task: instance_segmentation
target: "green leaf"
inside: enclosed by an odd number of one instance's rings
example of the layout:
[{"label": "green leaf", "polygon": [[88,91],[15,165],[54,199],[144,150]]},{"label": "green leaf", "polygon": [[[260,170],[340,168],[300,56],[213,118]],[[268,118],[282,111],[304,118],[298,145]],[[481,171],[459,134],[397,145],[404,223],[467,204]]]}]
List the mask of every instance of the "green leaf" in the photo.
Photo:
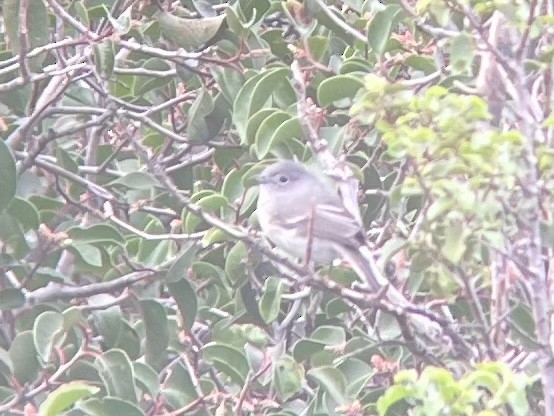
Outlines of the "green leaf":
[{"label": "green leaf", "polygon": [[248,120],[250,116],[262,108],[270,99],[273,92],[284,78],[290,73],[290,69],[281,67],[271,69],[261,73],[249,79],[244,85],[237,95],[233,104],[233,120],[242,143],[246,143],[246,129]]},{"label": "green leaf", "polygon": [[455,264],[458,264],[462,258],[466,250],[466,238],[470,235],[470,231],[465,228],[465,224],[461,221],[455,223],[449,224],[445,230],[445,241],[440,250],[443,255],[451,262]]},{"label": "green leaf", "polygon": [[77,253],[84,262],[92,266],[97,267],[102,267],[102,254],[100,249],[92,245],[86,244],[77,244],[68,246]]},{"label": "green leaf", "polygon": [[449,44],[448,51],[450,59],[450,67],[453,74],[467,74],[471,75],[471,69],[474,59],[475,46],[474,44],[473,37],[467,33],[463,33],[450,39]]},{"label": "green leaf", "polygon": [[133,368],[128,356],[123,350],[117,349],[110,349],[97,357],[94,363],[103,382],[105,388],[110,396],[114,396],[133,403],[137,402],[135,381],[133,373]]},{"label": "green leaf", "polygon": [[319,84],[317,91],[317,99],[320,106],[325,107],[335,105],[346,98],[353,98],[356,94],[358,90],[364,86],[362,77],[351,74],[345,75],[337,75],[326,79]]},{"label": "green leaf", "polygon": [[0,214],[0,241],[2,241],[4,247],[8,248],[8,252],[18,259],[22,258],[28,253],[30,249],[22,229],[18,222],[10,215],[6,212]]},{"label": "green leaf", "polygon": [[115,65],[115,55],[116,53],[113,40],[107,39],[94,45],[93,49],[96,69],[102,76],[108,79],[112,77]]},{"label": "green leaf", "polygon": [[302,139],[304,134],[298,116],[290,118],[279,125],[274,131],[267,143],[267,148],[260,148],[261,145],[258,145],[258,152],[261,158],[265,157],[269,153],[273,152],[278,145],[282,143],[290,143],[291,139]]},{"label": "green leaf", "polygon": [[347,403],[348,399],[345,394],[346,388],[346,381],[343,374],[335,368],[331,367],[319,367],[310,369],[307,374],[309,378],[313,380],[324,391],[339,405],[343,405]]},{"label": "green leaf", "polygon": [[380,416],[385,416],[390,407],[398,402],[407,398],[411,396],[412,392],[406,386],[400,385],[394,385],[389,387],[385,393],[378,399],[377,404],[377,410]]},{"label": "green leaf", "polygon": [[148,299],[139,301],[145,330],[145,358],[147,363],[159,370],[165,364],[166,356],[166,352],[169,342],[169,337],[167,317],[163,306],[155,300]]},{"label": "green leaf", "polygon": [[320,342],[326,345],[343,345],[346,341],[346,334],[344,328],[335,326],[322,325],[322,326],[317,327],[311,335],[310,339],[315,341]]},{"label": "green leaf", "polygon": [[131,7],[128,8],[116,18],[114,18],[105,4],[102,4],[108,19],[119,36],[126,35],[130,31],[131,27]]},{"label": "green leaf", "polygon": [[164,398],[173,408],[177,409],[189,404],[198,397],[198,395],[194,383],[190,374],[185,366],[182,362],[178,362],[172,369],[167,379],[163,385],[162,394]]},{"label": "green leaf", "polygon": [[[124,350],[131,359],[136,359],[140,352],[140,339],[137,333],[123,317],[121,313],[117,307],[110,307],[110,308],[94,311],[92,315],[95,328],[99,335],[102,337],[103,343],[106,349],[115,348]],[[113,302],[114,297],[106,295],[98,295],[92,299],[92,304],[100,303],[100,304]],[[97,297],[102,297],[104,302],[98,301]]]},{"label": "green leaf", "polygon": [[91,399],[79,404],[78,409],[91,416],[110,416],[114,415],[127,416],[146,416],[144,412],[134,403],[115,397],[105,397],[101,399]]},{"label": "green leaf", "polygon": [[241,72],[238,71],[233,68],[216,66],[209,66],[209,69],[220,88],[225,98],[228,102],[232,104],[239,91],[244,83],[244,77]]},{"label": "green leaf", "polygon": [[277,110],[263,120],[260,124],[255,136],[255,149],[259,159],[262,159],[266,156],[270,149],[271,144],[271,140],[276,130],[284,123],[292,117],[289,114],[283,111]]},{"label": "green leaf", "polygon": [[[50,27],[47,10],[43,1],[29,1],[27,11],[27,26],[29,45],[31,50],[37,47],[49,43],[50,39],[50,35],[49,31]],[[9,46],[15,54],[19,54],[20,48],[19,34],[20,14],[19,10],[20,4],[20,0],[4,0],[2,8],[3,14],[3,20],[10,44]],[[41,56],[30,60],[30,66],[32,70],[38,70],[46,54],[42,54]],[[2,163],[0,160],[0,167]]]},{"label": "green leaf", "polygon": [[24,294],[21,289],[13,288],[9,288],[0,290],[0,310],[8,310],[18,308],[24,305],[26,299]]},{"label": "green leaf", "polygon": [[377,12],[369,24],[367,33],[369,45],[376,54],[381,55],[385,52],[387,43],[390,37],[390,35],[395,24],[399,21],[402,14],[402,7],[397,4],[390,4],[383,9]]},{"label": "green leaf", "polygon": [[206,362],[211,363],[220,371],[229,376],[232,381],[240,386],[243,385],[249,370],[249,366],[244,353],[232,346],[226,344],[213,342],[205,345],[201,350],[202,356]]},{"label": "green leaf", "polygon": [[108,224],[97,224],[87,227],[76,226],[70,228],[66,231],[73,244],[78,244],[82,243],[89,244],[114,244],[121,245],[125,244],[125,239],[116,228]]},{"label": "green leaf", "polygon": [[[10,204],[15,195],[17,178],[16,167],[14,159],[8,147],[4,141],[0,139],[0,213],[2,213]],[[4,11],[6,11],[7,3],[4,6]]]},{"label": "green leaf", "polygon": [[[213,193],[202,197],[195,203],[205,212],[209,212],[216,213],[218,216],[221,208],[228,206],[228,201],[224,196],[220,194]],[[198,227],[202,222],[201,218],[192,212],[188,212],[184,221],[183,228],[186,233],[192,233],[196,231]],[[185,207],[184,212],[187,212]]]},{"label": "green leaf", "polygon": [[110,185],[122,185],[127,188],[139,190],[147,190],[152,189],[159,186],[159,182],[152,175],[142,172],[133,172],[126,175],[111,182]]},{"label": "green leaf", "polygon": [[144,392],[149,394],[151,397],[155,397],[158,395],[160,388],[160,383],[158,379],[158,374],[153,368],[148,365],[144,363],[135,361],[133,363],[133,367],[136,380],[138,385],[142,388]]},{"label": "green leaf", "polygon": [[266,323],[271,323],[278,317],[280,310],[281,297],[284,290],[284,284],[282,279],[268,277],[265,282],[262,296],[259,303],[259,308],[260,314]]},{"label": "green leaf", "polygon": [[62,385],[48,394],[46,400],[40,405],[39,410],[40,415],[45,416],[55,416],[59,415],[78,401],[83,398],[97,393],[100,389],[98,387],[89,385],[80,381],[72,381]]},{"label": "green leaf", "polygon": [[179,279],[181,280],[169,282],[167,284],[169,292],[177,304],[183,321],[184,328],[188,331],[191,329],[195,321],[198,307],[198,300],[194,289],[190,282],[184,278]]},{"label": "green leaf", "polygon": [[158,12],[156,16],[163,34],[168,40],[170,40],[180,47],[190,50],[197,48],[206,43],[215,36],[225,18],[225,14],[218,16],[199,19],[190,19],[178,17],[166,12]]},{"label": "green leaf", "polygon": [[189,269],[196,258],[196,255],[198,251],[198,246],[194,241],[190,241],[183,244],[180,254],[177,260],[173,263],[168,271],[165,276],[166,283],[172,283],[180,281],[184,277],[186,277]]},{"label": "green leaf", "polygon": [[9,355],[13,365],[14,375],[20,384],[23,385],[34,380],[37,376],[38,372],[41,368],[34,345],[32,331],[24,331],[17,335],[11,344],[9,351]]},{"label": "green leaf", "polygon": [[304,374],[303,367],[296,362],[293,358],[287,355],[282,355],[277,361],[274,366],[274,384],[276,392],[280,400],[284,402],[293,396],[301,390],[304,379]]},{"label": "green leaf", "polygon": [[241,242],[237,242],[228,253],[225,260],[225,272],[231,283],[235,286],[242,286],[242,283],[248,279],[248,274],[246,268],[246,259],[248,254],[248,250],[245,244]]},{"label": "green leaf", "polygon": [[212,125],[207,118],[214,110],[214,101],[209,93],[205,88],[201,88],[195,100],[191,106],[188,112],[187,137],[192,144],[202,144],[207,142],[213,138],[219,131],[213,131]]},{"label": "green leaf", "polygon": [[165,71],[168,75],[160,76],[140,75],[135,78],[136,80],[133,86],[133,95],[141,97],[152,91],[165,88],[172,88],[173,80],[171,73],[172,66],[165,60],[158,58],[151,58],[141,64],[141,67],[147,70],[160,71]]},{"label": "green leaf", "polygon": [[47,311],[40,314],[35,321],[33,328],[33,340],[35,348],[43,363],[47,363],[50,359],[54,347],[61,344],[60,343],[64,339],[63,316],[59,312]]},{"label": "green leaf", "polygon": [[[9,206],[7,212],[20,223],[25,230],[34,229],[38,228],[40,223],[39,214],[37,210],[34,205],[27,200],[18,197],[14,197]],[[0,166],[0,170],[2,169]]]},{"label": "green leaf", "polygon": [[[141,238],[139,241],[139,245],[137,255],[138,260],[144,264],[155,267],[163,263],[173,257],[175,242],[168,240],[150,240]],[[144,220],[148,221],[144,231],[151,234],[157,234],[166,232],[165,228],[160,219],[152,215],[148,215],[148,217]]]},{"label": "green leaf", "polygon": [[261,123],[268,117],[277,111],[275,108],[263,108],[250,116],[247,122],[245,135],[243,143],[246,144],[255,144],[255,137]]}]

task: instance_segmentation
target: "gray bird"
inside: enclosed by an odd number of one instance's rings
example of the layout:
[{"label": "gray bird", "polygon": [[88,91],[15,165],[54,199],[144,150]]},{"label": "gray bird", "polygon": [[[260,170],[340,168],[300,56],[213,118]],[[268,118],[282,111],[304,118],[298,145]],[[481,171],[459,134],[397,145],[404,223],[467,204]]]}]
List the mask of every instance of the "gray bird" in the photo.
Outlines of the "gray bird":
[{"label": "gray bird", "polygon": [[349,263],[360,277],[364,279],[374,291],[379,291],[386,282],[382,282],[373,257],[366,244],[366,238],[361,224],[345,207],[337,191],[326,181],[308,170],[301,164],[291,161],[281,161],[267,167],[256,179],[259,185],[259,195],[257,207],[258,219],[263,233],[278,247],[291,255],[304,260],[308,259],[316,264],[330,264],[334,259],[343,258]]}]

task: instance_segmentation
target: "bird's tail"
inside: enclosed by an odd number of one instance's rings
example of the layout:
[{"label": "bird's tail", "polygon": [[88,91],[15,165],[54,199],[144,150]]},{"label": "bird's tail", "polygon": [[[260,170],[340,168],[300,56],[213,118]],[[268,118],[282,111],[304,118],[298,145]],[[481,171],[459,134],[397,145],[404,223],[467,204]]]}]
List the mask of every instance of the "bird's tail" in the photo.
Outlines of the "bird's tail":
[{"label": "bird's tail", "polygon": [[373,255],[369,249],[365,246],[362,246],[358,248],[353,248],[337,247],[340,253],[348,262],[361,279],[362,278],[373,291],[378,292],[389,283],[388,281],[379,270],[376,263]]}]

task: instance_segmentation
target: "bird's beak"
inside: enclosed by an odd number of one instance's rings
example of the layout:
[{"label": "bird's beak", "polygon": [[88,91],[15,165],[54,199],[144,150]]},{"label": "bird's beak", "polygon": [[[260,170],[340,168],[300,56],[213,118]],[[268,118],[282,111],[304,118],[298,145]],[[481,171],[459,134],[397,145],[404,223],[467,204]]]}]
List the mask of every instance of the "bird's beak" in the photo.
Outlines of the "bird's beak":
[{"label": "bird's beak", "polygon": [[267,183],[269,180],[269,178],[262,174],[259,174],[252,177],[253,181],[258,185]]}]

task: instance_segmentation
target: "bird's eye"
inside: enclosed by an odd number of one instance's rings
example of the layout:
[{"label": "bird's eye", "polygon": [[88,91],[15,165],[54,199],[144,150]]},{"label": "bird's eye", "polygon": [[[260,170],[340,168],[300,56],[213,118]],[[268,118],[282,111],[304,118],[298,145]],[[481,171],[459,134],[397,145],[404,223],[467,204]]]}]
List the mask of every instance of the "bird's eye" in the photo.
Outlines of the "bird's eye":
[{"label": "bird's eye", "polygon": [[288,182],[289,178],[283,175],[278,178],[279,182],[284,183]]}]

